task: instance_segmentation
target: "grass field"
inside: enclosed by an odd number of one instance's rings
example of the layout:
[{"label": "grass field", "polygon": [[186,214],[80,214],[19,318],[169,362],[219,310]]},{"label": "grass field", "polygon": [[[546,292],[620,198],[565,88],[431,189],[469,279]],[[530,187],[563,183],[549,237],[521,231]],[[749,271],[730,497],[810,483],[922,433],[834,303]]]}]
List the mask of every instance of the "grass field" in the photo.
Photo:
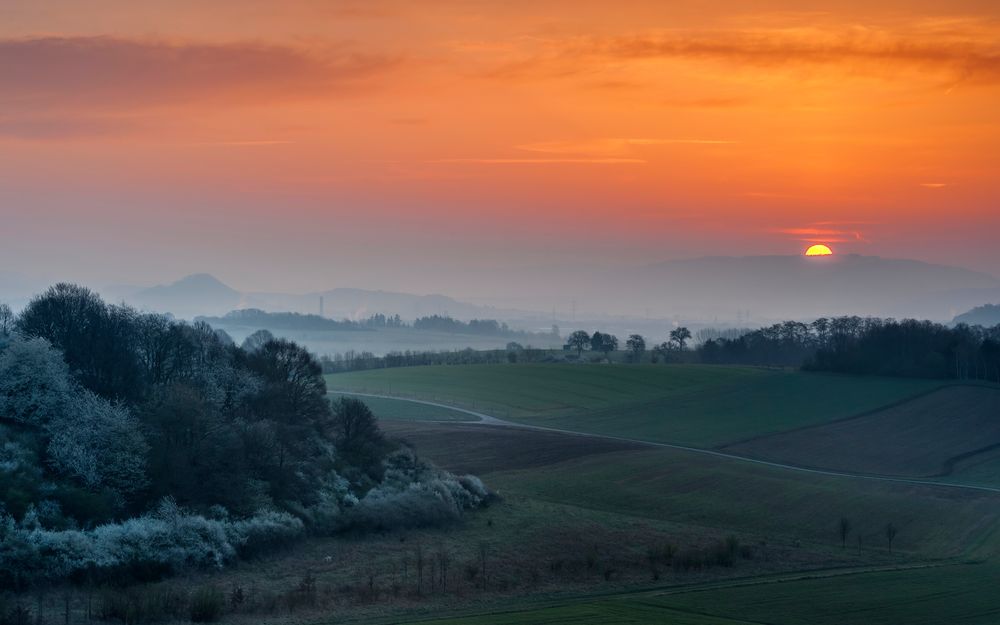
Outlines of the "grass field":
[{"label": "grass field", "polygon": [[981,455],[993,452],[1000,446],[1000,389],[981,386],[952,386],[862,417],[759,438],[727,447],[725,451],[793,464],[847,471],[906,476],[942,476],[951,474],[953,470],[975,465]]},{"label": "grass field", "polygon": [[595,437],[573,436],[555,432],[534,431],[518,428],[476,425],[440,424],[389,421],[381,422],[382,428],[391,436],[407,441],[423,456],[431,459],[440,466],[457,473],[472,473],[478,475],[489,475],[499,471],[535,468],[575,458],[619,451],[645,449],[645,445]]},{"label": "grass field", "polygon": [[736,367],[685,365],[603,365],[521,364],[419,367],[356,372],[326,376],[329,389],[391,394],[433,400],[471,408],[512,420],[551,427],[653,441],[709,447],[853,416],[938,387],[937,381],[853,377]]},{"label": "grass field", "polygon": [[730,585],[720,588],[659,594],[646,593],[523,611],[425,622],[436,625],[463,623],[474,625],[552,624],[577,623],[584,625],[603,625],[615,623],[655,623],[687,625],[994,625],[1000,621],[1000,604],[995,595],[996,580],[1000,577],[1000,566],[984,564],[967,564],[894,571],[863,573],[797,580]]},{"label": "grass field", "polygon": [[[374,397],[358,397],[368,406],[379,419],[415,421],[446,421],[450,422],[475,421],[476,417],[463,412],[452,410],[444,407],[399,400]],[[331,399],[335,400],[345,396],[337,393],[330,393]]]},{"label": "grass field", "polygon": [[890,522],[900,529],[893,548],[924,557],[944,557],[958,555],[989,534],[1000,517],[1000,495],[807,474],[667,449],[655,449],[586,456],[546,466],[543,470],[526,470],[491,474],[488,481],[502,492],[511,490],[529,497],[590,508],[738,533],[756,541],[781,539],[839,546],[836,529],[840,517],[850,518],[854,527],[851,546],[856,546],[857,534],[863,535],[865,548],[885,550],[884,527]]},{"label": "grass field", "polygon": [[887,551],[883,531],[890,522],[900,529],[893,548],[917,557],[948,557],[966,553],[989,538],[1000,517],[1000,494],[810,474],[673,449],[624,447],[628,443],[562,434],[477,425],[402,423],[387,426],[390,433],[413,441],[422,455],[452,470],[477,472],[499,493],[642,519],[670,522],[678,526],[697,528],[696,533],[718,537],[732,531],[753,542],[809,543],[812,550],[839,547],[836,528],[839,518],[848,517],[854,525],[849,546],[856,552],[858,534],[862,534],[865,551]]}]

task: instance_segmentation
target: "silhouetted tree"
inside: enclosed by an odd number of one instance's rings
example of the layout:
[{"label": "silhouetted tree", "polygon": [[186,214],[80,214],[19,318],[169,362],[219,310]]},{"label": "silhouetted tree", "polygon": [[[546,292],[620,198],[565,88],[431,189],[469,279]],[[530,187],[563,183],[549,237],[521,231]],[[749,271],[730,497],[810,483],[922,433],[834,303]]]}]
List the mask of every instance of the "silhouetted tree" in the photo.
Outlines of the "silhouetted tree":
[{"label": "silhouetted tree", "polygon": [[644,338],[640,335],[636,334],[631,334],[627,340],[626,345],[628,349],[631,353],[633,362],[640,362],[643,354],[646,348],[646,343]]},{"label": "silhouetted tree", "polygon": [[14,328],[14,316],[10,307],[5,303],[0,303],[0,336],[5,336],[10,334]]},{"label": "silhouetted tree", "polygon": [[898,532],[897,528],[891,522],[886,525],[885,530],[885,535],[887,540],[889,553],[892,553],[892,543]]},{"label": "silhouetted tree", "polygon": [[381,462],[387,450],[387,443],[375,416],[364,402],[358,399],[349,397],[342,397],[333,404],[332,429],[337,450],[343,460],[350,464],[361,468],[374,477],[379,471]]},{"label": "silhouetted tree", "polygon": [[845,517],[841,517],[839,521],[838,528],[839,534],[842,541],[842,548],[846,548],[846,541],[849,536],[851,529],[851,525],[850,520]]},{"label": "silhouetted tree", "polygon": [[611,352],[617,349],[618,345],[618,339],[613,335],[601,332],[596,330],[590,339],[591,351],[600,351],[606,356]]},{"label": "silhouetted tree", "polygon": [[253,352],[261,348],[267,343],[275,338],[271,332],[265,329],[260,329],[246,337],[241,345],[242,349],[247,352]]},{"label": "silhouetted tree", "polygon": [[686,347],[687,341],[691,339],[692,335],[690,331],[687,327],[682,326],[675,329],[670,332],[670,342],[678,347],[676,348],[683,351]]},{"label": "silhouetted tree", "polygon": [[585,331],[579,330],[574,332],[567,338],[567,344],[570,348],[574,348],[578,351],[578,356],[583,352],[581,351],[591,345],[591,336]]}]

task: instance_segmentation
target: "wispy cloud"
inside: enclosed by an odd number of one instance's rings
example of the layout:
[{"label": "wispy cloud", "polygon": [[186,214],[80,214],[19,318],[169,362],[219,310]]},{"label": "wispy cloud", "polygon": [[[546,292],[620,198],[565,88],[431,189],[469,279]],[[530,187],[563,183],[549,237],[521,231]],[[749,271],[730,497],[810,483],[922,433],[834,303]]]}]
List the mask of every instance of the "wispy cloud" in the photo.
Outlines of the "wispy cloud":
[{"label": "wispy cloud", "polygon": [[525,151],[552,154],[570,154],[606,157],[621,156],[635,154],[635,146],[690,145],[726,145],[738,143],[734,140],[710,138],[604,138],[600,139],[537,142],[517,145],[517,149]]},{"label": "wispy cloud", "polygon": [[[399,59],[339,50],[322,52],[278,45],[245,42],[213,44],[104,37],[47,37],[0,40],[0,114],[4,119],[3,134],[25,134],[17,122],[30,130],[31,120],[45,116],[78,119],[91,115],[110,127],[116,117],[194,103],[224,106],[265,103],[350,93],[362,88],[365,82],[398,66]],[[54,118],[53,133],[61,126]]]},{"label": "wispy cloud", "polygon": [[642,164],[647,162],[643,159],[631,158],[612,158],[607,158],[452,158],[427,160],[426,163],[459,163],[482,164]]},{"label": "wispy cloud", "polygon": [[230,141],[208,141],[185,144],[190,146],[201,147],[260,147],[284,145],[291,145],[295,142],[284,140],[232,140]]},{"label": "wispy cloud", "polygon": [[498,78],[520,78],[563,77],[597,73],[625,62],[664,59],[706,60],[753,66],[804,65],[848,65],[853,72],[891,76],[902,67],[945,72],[955,80],[986,83],[1000,83],[1000,47],[997,30],[969,29],[944,36],[939,33],[879,30],[859,27],[830,30],[807,28],[739,30],[724,30],[683,33],[671,31],[604,37],[575,37],[545,40],[534,52],[489,70],[487,76]]},{"label": "wispy cloud", "polygon": [[933,189],[938,189],[947,187],[950,184],[946,183],[919,183],[921,187]]},{"label": "wispy cloud", "polygon": [[860,229],[850,229],[825,227],[829,225],[836,225],[836,222],[819,222],[801,227],[779,228],[770,229],[769,232],[790,236],[797,240],[810,242],[843,243],[847,242],[864,243],[870,242]]}]

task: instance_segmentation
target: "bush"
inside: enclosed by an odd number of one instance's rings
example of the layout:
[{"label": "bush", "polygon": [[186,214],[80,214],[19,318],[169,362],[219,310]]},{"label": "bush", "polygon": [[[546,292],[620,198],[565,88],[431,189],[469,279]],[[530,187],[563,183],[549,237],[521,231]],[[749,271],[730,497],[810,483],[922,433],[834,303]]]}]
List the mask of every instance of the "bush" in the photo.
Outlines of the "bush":
[{"label": "bush", "polygon": [[302,521],[285,513],[263,512],[251,518],[237,521],[213,520],[184,512],[167,499],[156,514],[132,519],[116,524],[106,524],[89,531],[71,530],[55,531],[20,526],[8,515],[0,515],[0,587],[20,587],[36,581],[61,579],[84,573],[92,573],[109,582],[151,581],[188,568],[219,568],[239,553],[258,552],[268,546],[283,544],[305,533]]}]

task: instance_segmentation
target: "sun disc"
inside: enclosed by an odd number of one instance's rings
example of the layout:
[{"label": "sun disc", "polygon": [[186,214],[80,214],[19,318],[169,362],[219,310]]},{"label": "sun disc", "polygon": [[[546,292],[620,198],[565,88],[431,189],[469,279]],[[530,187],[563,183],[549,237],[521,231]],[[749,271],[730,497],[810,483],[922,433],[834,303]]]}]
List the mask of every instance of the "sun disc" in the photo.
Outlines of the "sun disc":
[{"label": "sun disc", "polygon": [[832,249],[826,245],[822,244],[817,244],[809,247],[805,252],[805,256],[823,256],[832,255],[833,253]]}]

